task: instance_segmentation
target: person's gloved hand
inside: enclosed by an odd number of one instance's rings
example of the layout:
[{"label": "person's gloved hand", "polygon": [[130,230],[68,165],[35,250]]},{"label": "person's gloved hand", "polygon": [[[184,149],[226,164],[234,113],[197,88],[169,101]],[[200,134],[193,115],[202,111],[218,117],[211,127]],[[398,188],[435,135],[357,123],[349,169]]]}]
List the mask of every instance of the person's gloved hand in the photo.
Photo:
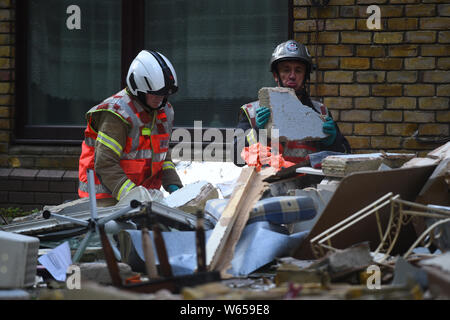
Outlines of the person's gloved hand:
[{"label": "person's gloved hand", "polygon": [[259,129],[264,128],[268,121],[271,113],[271,111],[269,108],[265,107],[258,107],[256,111],[256,124],[258,128]]},{"label": "person's gloved hand", "polygon": [[329,146],[334,143],[335,139],[336,139],[337,133],[336,125],[332,118],[328,116],[323,124],[323,132],[328,135],[327,137],[321,140],[322,144],[326,146]]},{"label": "person's gloved hand", "polygon": [[167,189],[167,190],[170,194],[180,189],[177,185],[169,185]]}]

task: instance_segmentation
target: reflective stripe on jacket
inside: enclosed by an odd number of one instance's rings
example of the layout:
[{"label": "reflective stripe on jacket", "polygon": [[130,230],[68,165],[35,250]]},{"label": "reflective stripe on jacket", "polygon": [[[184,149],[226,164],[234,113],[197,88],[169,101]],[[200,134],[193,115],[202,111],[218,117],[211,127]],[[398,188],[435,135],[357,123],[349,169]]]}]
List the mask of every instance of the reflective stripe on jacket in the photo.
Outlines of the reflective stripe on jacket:
[{"label": "reflective stripe on jacket", "polygon": [[[285,160],[298,164],[306,160],[309,154],[314,153],[318,151],[316,146],[314,142],[302,141],[304,142],[294,141],[287,141],[284,145],[280,145],[280,152]],[[255,101],[242,106],[241,109],[246,115],[249,122],[253,129],[257,129],[256,122],[256,110],[260,105],[260,101]],[[328,109],[321,103],[316,101],[312,101],[315,111],[322,115],[327,116],[329,115]],[[250,145],[258,142],[257,140],[257,136],[254,130],[253,130],[246,136],[247,140]]]},{"label": "reflective stripe on jacket", "polygon": [[[169,147],[170,136],[172,129],[174,112],[171,105],[167,103],[164,108],[156,110],[152,119],[147,112],[139,103],[132,99],[125,89],[89,110],[86,114],[88,124],[85,131],[85,139],[82,144],[82,151],[79,163],[79,188],[78,192],[80,197],[88,197],[87,169],[94,170],[95,148],[95,140],[113,150],[119,156],[121,167],[129,179],[121,185],[117,200],[118,200],[136,185],[141,185],[147,188],[156,189],[161,188],[163,166]],[[111,112],[116,115],[130,127],[126,140],[126,145],[122,146],[111,138],[101,132],[97,132],[91,127],[92,115],[97,112]],[[94,171],[96,195],[97,199],[111,198],[112,190],[108,190],[100,181]]]}]

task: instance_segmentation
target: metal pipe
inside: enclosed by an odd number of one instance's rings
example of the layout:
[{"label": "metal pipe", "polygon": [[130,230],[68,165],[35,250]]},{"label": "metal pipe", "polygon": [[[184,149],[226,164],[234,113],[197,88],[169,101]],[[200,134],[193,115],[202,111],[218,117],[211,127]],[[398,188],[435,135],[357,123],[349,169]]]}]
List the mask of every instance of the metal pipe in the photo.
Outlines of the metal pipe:
[{"label": "metal pipe", "polygon": [[63,221],[71,222],[77,224],[87,227],[89,224],[88,222],[83,220],[70,217],[62,215],[52,213],[48,211],[44,211],[43,215],[45,219],[50,219],[48,218],[52,217],[58,220]]},{"label": "metal pipe", "polygon": [[87,171],[88,184],[89,196],[90,209],[91,209],[92,217],[95,221],[98,217],[97,212],[96,200],[95,183],[94,173],[93,170],[89,169]]}]

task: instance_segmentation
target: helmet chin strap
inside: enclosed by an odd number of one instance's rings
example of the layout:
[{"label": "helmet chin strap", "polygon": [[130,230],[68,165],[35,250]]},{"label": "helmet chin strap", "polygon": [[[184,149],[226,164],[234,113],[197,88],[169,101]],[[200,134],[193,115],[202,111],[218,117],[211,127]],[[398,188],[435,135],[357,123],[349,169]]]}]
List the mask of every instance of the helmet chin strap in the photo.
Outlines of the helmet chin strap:
[{"label": "helmet chin strap", "polygon": [[140,101],[143,106],[150,110],[158,110],[163,108],[166,104],[168,99],[167,96],[164,96],[164,98],[160,104],[157,108],[154,108],[150,106],[146,103],[146,94],[140,91],[138,91],[137,99]]}]

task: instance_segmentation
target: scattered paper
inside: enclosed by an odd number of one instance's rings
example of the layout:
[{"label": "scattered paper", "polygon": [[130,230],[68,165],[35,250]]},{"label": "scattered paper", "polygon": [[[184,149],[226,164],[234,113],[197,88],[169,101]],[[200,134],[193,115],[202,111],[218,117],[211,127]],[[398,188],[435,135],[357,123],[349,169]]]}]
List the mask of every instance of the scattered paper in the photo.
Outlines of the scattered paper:
[{"label": "scattered paper", "polygon": [[68,268],[72,263],[70,248],[68,242],[64,242],[64,243],[54,249],[48,253],[38,258],[38,260],[49,272],[57,281],[66,281],[66,273]]}]

